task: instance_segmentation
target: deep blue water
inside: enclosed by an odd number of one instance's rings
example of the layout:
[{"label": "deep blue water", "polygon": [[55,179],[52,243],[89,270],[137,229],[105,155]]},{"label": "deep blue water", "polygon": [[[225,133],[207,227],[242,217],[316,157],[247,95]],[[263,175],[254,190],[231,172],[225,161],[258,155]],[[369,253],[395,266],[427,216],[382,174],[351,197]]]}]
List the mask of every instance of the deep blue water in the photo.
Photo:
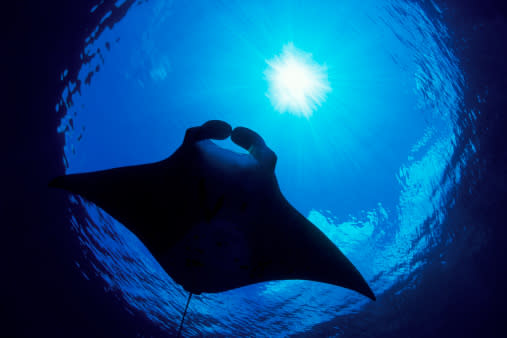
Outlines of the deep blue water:
[{"label": "deep blue water", "polygon": [[[482,234],[464,224],[446,224],[467,167],[475,160],[478,146],[472,136],[463,142],[463,133],[474,131],[473,121],[482,113],[464,101],[467,84],[449,31],[444,22],[445,12],[436,3],[408,1],[279,1],[193,2],[152,0],[133,4],[119,21],[108,25],[108,14],[87,41],[78,75],[64,70],[60,78],[66,86],[54,110],[64,115],[57,130],[65,137],[64,162],[67,174],[156,161],[169,156],[181,143],[185,129],[212,119],[222,119],[234,126],[244,125],[260,133],[278,156],[276,172],[282,192],[295,207],[323,231],[349,257],[370,284],[379,301],[372,303],[355,293],[336,287],[307,281],[282,281],[259,284],[223,293],[195,296],[190,305],[183,330],[184,335],[269,336],[307,335],[344,336],[377,336],[381,321],[358,328],[346,318],[380,318],[394,309],[382,297],[403,297],[423,289],[421,281],[439,277],[432,271],[452,269],[460,259],[450,253]],[[81,254],[73,258],[83,278],[103,281],[105,291],[121,299],[127,311],[143,317],[169,335],[177,329],[187,294],[172,281],[135,236],[97,207],[70,196],[70,223]],[[264,74],[268,60],[281,53],[283,46],[290,42],[327,67],[331,91],[309,118],[277,112],[266,95],[268,85]],[[382,333],[397,323],[383,324]],[[479,250],[483,244],[479,241],[470,250]],[[420,304],[422,313],[432,304]],[[465,131],[462,121],[472,121]],[[234,147],[230,143],[222,142],[223,147]]]}]

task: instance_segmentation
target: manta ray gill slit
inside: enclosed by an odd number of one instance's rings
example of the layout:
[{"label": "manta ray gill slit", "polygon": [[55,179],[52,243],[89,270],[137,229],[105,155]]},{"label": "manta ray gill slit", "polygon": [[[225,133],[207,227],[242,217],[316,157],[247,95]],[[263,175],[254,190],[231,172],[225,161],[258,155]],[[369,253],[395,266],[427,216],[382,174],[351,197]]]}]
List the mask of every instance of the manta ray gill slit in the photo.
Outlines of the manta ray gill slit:
[{"label": "manta ray gill slit", "polygon": [[268,66],[264,73],[265,77],[268,82],[268,91],[266,94],[270,100],[274,108],[281,113],[288,112],[295,115],[310,118],[315,110],[326,100],[327,95],[331,90],[327,74],[327,67],[314,61],[311,54],[297,49],[291,41],[283,47],[281,54],[274,57],[266,62]]}]

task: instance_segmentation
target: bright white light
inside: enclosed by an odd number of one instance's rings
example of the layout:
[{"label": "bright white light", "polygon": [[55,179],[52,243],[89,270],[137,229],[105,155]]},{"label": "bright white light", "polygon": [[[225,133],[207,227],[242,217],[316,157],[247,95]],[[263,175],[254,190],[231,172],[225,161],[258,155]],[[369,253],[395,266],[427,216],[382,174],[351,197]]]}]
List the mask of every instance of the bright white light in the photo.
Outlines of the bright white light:
[{"label": "bright white light", "polygon": [[282,53],[267,61],[268,67],[264,73],[269,85],[267,95],[275,109],[282,113],[287,112],[308,118],[312,115],[313,111],[325,101],[327,95],[331,90],[327,75],[327,67],[324,65],[320,65],[312,59],[312,54],[304,52],[294,47],[293,43],[289,43],[283,47]]}]

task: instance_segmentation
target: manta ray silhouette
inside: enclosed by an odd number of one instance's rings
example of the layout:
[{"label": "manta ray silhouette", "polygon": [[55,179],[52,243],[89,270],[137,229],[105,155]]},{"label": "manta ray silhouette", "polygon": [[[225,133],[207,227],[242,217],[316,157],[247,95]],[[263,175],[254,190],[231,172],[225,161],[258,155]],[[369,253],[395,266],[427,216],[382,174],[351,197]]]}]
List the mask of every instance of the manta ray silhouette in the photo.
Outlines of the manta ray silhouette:
[{"label": "manta ray silhouette", "polygon": [[[274,172],[277,157],[258,134],[244,127],[231,128],[225,121],[212,120],[198,127],[188,128],[183,143],[169,158],[156,163],[124,167],[88,173],[61,176],[51,181],[50,186],[65,189],[81,196],[99,206],[137,235],[171,277],[191,294],[220,292],[260,282],[295,279],[323,282],[354,290],[374,300],[374,294],[360,273],[338,248],[314,225],[289,204],[280,191]],[[247,150],[250,154],[240,154],[218,146],[209,139],[223,140],[230,136],[233,142]]]}]

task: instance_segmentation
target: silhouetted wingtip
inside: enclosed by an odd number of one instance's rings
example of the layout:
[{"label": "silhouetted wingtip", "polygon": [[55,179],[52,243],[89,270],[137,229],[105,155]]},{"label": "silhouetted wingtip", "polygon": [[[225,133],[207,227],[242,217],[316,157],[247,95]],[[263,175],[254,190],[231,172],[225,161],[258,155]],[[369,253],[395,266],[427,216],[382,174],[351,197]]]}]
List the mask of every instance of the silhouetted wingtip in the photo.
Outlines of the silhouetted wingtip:
[{"label": "silhouetted wingtip", "polygon": [[365,280],[362,281],[362,282],[357,285],[350,287],[345,286],[345,287],[355,291],[364,296],[372,300],[372,301],[376,301],[376,297],[375,295]]},{"label": "silhouetted wingtip", "polygon": [[370,290],[372,289],[370,289],[365,293],[362,294],[364,295],[373,301],[376,301],[376,297],[374,293]]},{"label": "silhouetted wingtip", "polygon": [[63,187],[61,186],[63,179],[64,176],[59,176],[53,179],[48,183],[48,187],[53,188],[59,188]]}]

